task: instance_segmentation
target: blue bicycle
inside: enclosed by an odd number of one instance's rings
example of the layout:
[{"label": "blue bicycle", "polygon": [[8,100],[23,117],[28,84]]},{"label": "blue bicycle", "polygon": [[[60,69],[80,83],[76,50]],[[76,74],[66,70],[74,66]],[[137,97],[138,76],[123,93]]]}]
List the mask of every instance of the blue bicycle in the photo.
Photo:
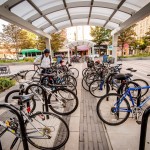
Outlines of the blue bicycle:
[{"label": "blue bicycle", "polygon": [[[150,96],[149,96],[145,99],[142,102],[141,99],[141,94],[140,94],[142,89],[149,89],[150,87],[150,86],[142,86],[144,87],[137,86],[139,87],[135,86],[133,87],[129,87],[125,92],[123,95],[120,95],[115,93],[111,93],[104,96],[98,101],[97,108],[97,113],[100,119],[105,123],[109,125],[119,125],[126,121],[130,115],[131,112],[132,114],[132,119],[133,117],[136,121],[136,122],[140,124],[140,120],[143,114],[144,110],[144,106],[146,106],[146,103],[150,100]],[[133,92],[135,94],[136,91],[138,96],[136,97],[133,96]],[[126,99],[128,98],[129,100]]]}]

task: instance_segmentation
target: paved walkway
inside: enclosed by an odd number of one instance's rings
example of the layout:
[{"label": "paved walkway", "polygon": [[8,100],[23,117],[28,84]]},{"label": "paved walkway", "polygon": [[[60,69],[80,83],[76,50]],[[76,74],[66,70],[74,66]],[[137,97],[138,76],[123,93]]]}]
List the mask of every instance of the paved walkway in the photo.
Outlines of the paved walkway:
[{"label": "paved walkway", "polygon": [[[79,106],[77,110],[72,114],[71,115],[64,118],[67,122],[69,126],[70,130],[70,137],[66,145],[62,148],[59,150],[111,150],[112,146],[113,150],[137,150],[139,145],[140,129],[140,125],[136,124],[135,120],[131,118],[129,118],[126,122],[121,125],[117,126],[109,126],[105,125],[101,122],[97,116],[96,111],[96,109],[97,99],[90,95],[90,93],[86,91],[82,88],[81,82],[82,78],[82,71],[85,66],[85,64],[74,64],[74,67],[78,68],[80,72],[80,74],[78,80],[78,87],[77,87],[79,102]],[[150,77],[145,76],[150,72],[149,67],[150,69],[150,60],[144,60],[136,61],[138,60],[134,61],[130,61],[122,62],[123,63],[123,67],[122,72],[126,72],[125,68],[132,67],[138,70],[136,73],[132,73],[134,74],[134,78],[142,78],[149,82],[150,84]],[[28,65],[23,67],[19,66],[15,66],[11,67],[12,70],[16,72],[25,69],[32,69],[33,66]],[[150,126],[148,126],[148,132],[147,130],[148,135],[146,141],[146,150],[150,150]],[[3,97],[6,95],[4,93],[2,97],[0,97],[0,101],[3,101]],[[31,147],[29,148],[32,150],[36,150],[35,148]],[[9,138],[7,136],[5,139]],[[147,94],[150,95],[150,92]]]}]

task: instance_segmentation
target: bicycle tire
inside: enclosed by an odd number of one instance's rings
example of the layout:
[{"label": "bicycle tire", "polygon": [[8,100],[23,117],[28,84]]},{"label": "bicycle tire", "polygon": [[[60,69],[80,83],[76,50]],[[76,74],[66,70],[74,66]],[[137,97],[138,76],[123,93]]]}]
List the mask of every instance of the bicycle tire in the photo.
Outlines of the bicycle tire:
[{"label": "bicycle tire", "polygon": [[[91,84],[89,85],[89,91],[91,95],[93,95],[94,97],[96,97],[96,98],[100,98],[105,95],[108,94],[110,90],[110,86],[109,85],[107,91],[106,90],[107,87],[106,87],[107,85],[104,83],[103,88],[106,88],[102,90],[99,89],[100,92],[99,93],[97,92],[97,94],[93,92],[98,88],[96,87],[93,89],[93,87],[92,87],[94,83],[96,83],[96,82],[101,82],[101,80],[94,80],[93,82],[91,82]],[[101,93],[102,95],[100,95]],[[98,85],[99,86],[99,84]],[[96,86],[96,85],[95,85]],[[95,88],[96,88],[96,89]],[[105,92],[106,91],[106,92]],[[107,92],[107,93],[106,93]]]},{"label": "bicycle tire", "polygon": [[[17,95],[19,95],[19,92],[20,90],[13,90],[7,93],[7,95],[5,96],[5,100],[4,101],[5,101],[5,103],[11,103],[13,101],[13,99],[10,100],[10,96],[15,93],[18,93]],[[36,103],[35,101],[34,98],[30,102],[32,102],[33,105],[33,107],[31,107],[31,114],[35,110],[36,107]],[[14,101],[16,101],[15,99]],[[16,96],[16,95],[15,95]],[[18,102],[18,101],[17,101]],[[18,104],[18,103],[17,104]]]},{"label": "bicycle tire", "polygon": [[[135,82],[142,87],[143,86],[149,86],[148,82],[142,79],[135,79],[131,81]],[[146,91],[142,93],[144,94],[141,94],[141,97],[145,96],[148,92],[149,90],[149,88],[146,89],[144,89]],[[141,83],[141,81],[146,85],[141,85],[137,82],[140,81]],[[143,91],[143,89],[142,88],[141,93]]]},{"label": "bicycle tire", "polygon": [[[117,99],[122,97],[121,96],[121,95],[114,93],[110,93],[100,98],[100,100],[98,101],[96,109],[98,117],[105,123],[109,125],[110,125],[114,126],[119,125],[125,122],[128,118],[130,114],[130,112],[126,112],[126,114],[124,118],[119,122],[114,123],[116,122],[114,122],[106,121],[107,116],[105,119],[102,115],[102,111],[98,108],[103,108],[105,112],[107,108],[107,107],[111,105],[108,104],[108,101],[109,103],[110,101],[109,97],[112,96],[116,96],[117,98]],[[126,106],[127,110],[130,110],[130,106],[129,103],[125,97],[123,101],[124,102],[126,102],[123,104],[126,104],[127,108]],[[108,114],[110,111],[110,115],[113,115],[113,112],[111,112],[113,108],[112,106],[109,111],[108,109],[109,112],[107,112]],[[106,102],[107,104],[103,105],[105,106],[102,105],[103,101]],[[116,117],[115,115],[117,114],[118,116],[118,111],[116,114],[114,112],[114,116]],[[116,119],[111,120],[113,121]],[[116,99],[115,101],[116,104]],[[114,107],[114,102],[113,105]],[[125,107],[124,105],[122,106]],[[105,113],[106,115],[106,111]]]},{"label": "bicycle tire", "polygon": [[[79,75],[79,70],[75,68],[69,68],[69,71],[73,72],[70,74],[75,77],[77,79]],[[75,71],[70,71],[73,70]]]},{"label": "bicycle tire", "polygon": [[[70,90],[65,88],[59,88],[54,90],[53,89],[52,94],[49,95],[48,98],[49,108],[54,112],[57,114],[62,115],[67,115],[71,114],[77,109],[78,105],[79,101],[78,103],[78,97],[74,94],[75,93]],[[60,95],[63,99],[64,102],[64,99],[70,101],[68,100],[73,100],[74,97],[75,101],[75,105],[73,107],[73,109],[72,109],[67,112],[61,112],[53,108],[55,107],[52,106],[54,101],[54,104],[60,100],[54,99],[56,100],[51,99],[53,98],[52,95],[53,94],[56,94],[54,93],[59,93],[60,94],[59,97]],[[67,99],[63,97],[60,93],[60,91],[67,91],[67,92],[72,94],[73,98]],[[54,98],[57,98],[58,94],[57,96],[54,96]],[[71,108],[70,105],[69,108]]]},{"label": "bicycle tire", "polygon": [[86,80],[85,82],[86,76],[82,78],[82,86],[87,92],[89,89],[89,87],[87,85]]},{"label": "bicycle tire", "polygon": [[31,81],[35,81],[33,80],[37,81],[35,80],[39,81],[40,79],[40,78],[37,72],[35,71],[37,70],[28,70],[25,74],[25,79]]},{"label": "bicycle tire", "polygon": [[[44,139],[42,142],[39,142],[38,138],[33,141],[33,135],[31,139],[29,136],[29,133],[27,132],[27,141],[32,145],[37,148],[43,150],[51,150],[58,149],[65,145],[69,138],[70,132],[69,133],[69,128],[65,121],[62,118],[55,114],[48,112],[38,112],[30,116],[31,120],[32,118],[32,122],[37,118],[41,119],[41,120],[40,124],[41,123],[39,130],[41,129],[41,126],[45,126],[45,128],[43,128],[41,132],[43,132],[43,136],[46,132],[46,134],[51,134],[51,138]],[[49,122],[47,121],[48,123],[47,127],[42,121],[43,121],[40,117],[41,115],[44,119],[44,115],[47,120],[50,119],[51,117],[51,121],[53,118],[53,121]],[[51,143],[50,141],[48,142],[45,140],[49,140],[53,139],[54,136],[54,141],[52,145],[54,146],[49,146],[47,147],[45,146]],[[54,127],[54,121],[56,121],[56,119],[58,123],[59,121],[59,127]],[[28,125],[30,124],[27,120],[26,123],[26,132],[27,130],[28,132]],[[53,132],[52,130],[59,132],[57,134],[57,135],[51,133]],[[46,130],[50,131],[48,132],[44,131]],[[65,135],[65,137],[61,137],[63,136]],[[29,129],[30,133],[31,131]],[[66,134],[66,135],[64,134],[65,132]],[[37,134],[36,136],[38,136]],[[40,144],[42,145],[39,145]]]}]

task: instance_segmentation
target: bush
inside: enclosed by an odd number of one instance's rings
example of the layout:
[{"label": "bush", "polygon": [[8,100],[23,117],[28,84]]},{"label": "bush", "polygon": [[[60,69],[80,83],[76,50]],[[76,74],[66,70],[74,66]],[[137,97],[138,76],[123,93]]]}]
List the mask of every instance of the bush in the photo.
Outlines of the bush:
[{"label": "bush", "polygon": [[24,61],[27,62],[33,62],[34,60],[34,58],[30,57],[26,58],[24,58]]},{"label": "bush", "polygon": [[1,77],[0,80],[0,92],[1,92],[15,85],[15,81],[14,80],[10,80],[10,79],[5,77]]}]

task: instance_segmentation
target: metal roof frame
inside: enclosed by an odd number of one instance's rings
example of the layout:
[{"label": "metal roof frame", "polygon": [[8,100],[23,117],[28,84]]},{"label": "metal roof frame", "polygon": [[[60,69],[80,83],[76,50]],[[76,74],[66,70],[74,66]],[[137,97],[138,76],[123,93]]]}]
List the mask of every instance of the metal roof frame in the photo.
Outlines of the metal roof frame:
[{"label": "metal roof frame", "polygon": [[[53,0],[49,0],[45,1],[37,0],[32,1],[32,0],[8,0],[0,6],[0,18],[10,22],[18,25],[37,34],[50,38],[50,34],[62,29],[68,27],[76,25],[98,25],[106,28],[113,29],[112,34],[118,33],[125,28],[128,27],[139,20],[149,15],[150,11],[148,8],[150,8],[150,0],[142,0],[142,4],[140,0],[133,1],[125,0],[56,0],[58,1]],[[43,20],[45,22],[38,23]],[[57,16],[52,18],[52,15]],[[18,11],[22,9],[24,11]],[[36,24],[39,23],[40,25]]]}]

